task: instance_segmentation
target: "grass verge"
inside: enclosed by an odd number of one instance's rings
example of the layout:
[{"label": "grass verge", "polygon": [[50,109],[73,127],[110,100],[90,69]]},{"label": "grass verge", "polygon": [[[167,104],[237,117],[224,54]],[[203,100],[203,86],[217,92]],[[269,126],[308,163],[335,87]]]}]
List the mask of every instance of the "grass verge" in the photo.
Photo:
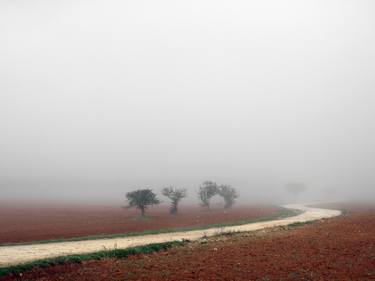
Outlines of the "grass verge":
[{"label": "grass verge", "polygon": [[38,244],[55,243],[60,242],[81,241],[90,240],[105,239],[120,238],[136,236],[158,234],[164,233],[179,232],[197,230],[202,230],[212,228],[224,227],[231,226],[242,225],[252,223],[267,221],[285,218],[295,216],[302,213],[302,211],[289,209],[281,207],[279,207],[275,213],[268,216],[252,219],[243,220],[225,223],[213,224],[201,225],[185,227],[172,228],[168,228],[153,230],[148,230],[139,232],[135,232],[116,234],[102,234],[89,236],[60,239],[37,241],[28,242],[22,243],[12,243],[0,244],[0,248],[6,246],[25,245]]},{"label": "grass verge", "polygon": [[302,222],[298,222],[290,224],[287,225],[288,228],[292,228],[301,226],[306,225],[314,224],[315,223],[321,221],[321,219],[316,219],[318,220],[314,220]]},{"label": "grass verge", "polygon": [[0,277],[5,275],[12,274],[17,275],[23,272],[31,270],[35,268],[41,268],[67,263],[80,263],[84,261],[91,260],[99,260],[105,258],[125,258],[131,255],[140,254],[145,254],[157,251],[165,250],[176,246],[180,246],[185,244],[189,241],[187,240],[183,241],[177,241],[151,244],[147,245],[134,247],[125,249],[118,249],[101,251],[93,253],[72,255],[46,259],[38,260],[28,263],[12,266],[0,268]]}]

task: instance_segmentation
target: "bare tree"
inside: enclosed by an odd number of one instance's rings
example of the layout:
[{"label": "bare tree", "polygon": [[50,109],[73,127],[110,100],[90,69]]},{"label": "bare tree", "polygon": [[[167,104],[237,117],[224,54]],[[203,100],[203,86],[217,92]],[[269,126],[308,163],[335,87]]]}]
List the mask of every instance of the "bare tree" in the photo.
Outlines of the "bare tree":
[{"label": "bare tree", "polygon": [[296,197],[301,193],[305,191],[307,188],[305,184],[300,182],[290,182],[286,184],[285,187],[286,190],[291,193]]},{"label": "bare tree", "polygon": [[187,190],[183,188],[179,188],[181,189],[171,186],[170,187],[166,187],[162,190],[162,194],[167,197],[171,200],[170,213],[174,215],[177,214],[178,210],[178,205],[181,200],[187,196]]},{"label": "bare tree", "polygon": [[141,189],[139,190],[134,191],[126,193],[126,199],[127,197],[128,204],[127,208],[135,207],[141,211],[141,217],[145,217],[145,212],[148,207],[154,205],[159,204],[160,202],[157,198],[155,193],[150,189]]},{"label": "bare tree", "polygon": [[211,181],[206,181],[204,182],[203,182],[199,189],[198,194],[199,198],[201,201],[201,205],[209,210],[210,208],[210,198],[217,194],[217,184]]},{"label": "bare tree", "polygon": [[217,188],[217,193],[223,198],[225,203],[224,208],[227,209],[231,208],[235,202],[235,199],[238,198],[238,195],[235,189],[229,185],[222,185]]}]

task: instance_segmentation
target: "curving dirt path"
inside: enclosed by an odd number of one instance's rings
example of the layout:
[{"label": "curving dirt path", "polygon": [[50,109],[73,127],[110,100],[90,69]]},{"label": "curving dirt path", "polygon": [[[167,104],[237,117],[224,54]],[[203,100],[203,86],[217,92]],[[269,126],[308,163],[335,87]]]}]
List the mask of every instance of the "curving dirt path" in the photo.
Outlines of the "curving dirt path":
[{"label": "curving dirt path", "polygon": [[36,260],[60,256],[84,253],[89,253],[104,250],[108,250],[116,248],[121,249],[148,244],[165,242],[185,239],[192,240],[196,240],[206,236],[211,236],[222,233],[229,232],[241,232],[258,230],[271,227],[287,225],[300,222],[304,222],[333,217],[340,215],[342,211],[308,207],[300,204],[290,204],[282,207],[300,210],[304,212],[299,215],[282,219],[242,225],[191,231],[156,234],[130,237],[91,240],[81,241],[61,242],[42,244],[38,244],[11,246],[0,246],[0,267],[21,264]]}]

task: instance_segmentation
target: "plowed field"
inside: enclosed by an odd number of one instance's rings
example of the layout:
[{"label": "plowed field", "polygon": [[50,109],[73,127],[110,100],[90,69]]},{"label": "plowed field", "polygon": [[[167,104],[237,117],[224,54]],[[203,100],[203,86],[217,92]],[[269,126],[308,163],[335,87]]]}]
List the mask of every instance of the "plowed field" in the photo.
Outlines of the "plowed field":
[{"label": "plowed field", "polygon": [[[265,231],[212,238],[204,242],[195,242],[165,251],[151,254],[132,256],[124,260],[109,259],[98,261],[91,261],[80,264],[66,264],[43,269],[37,269],[23,274],[23,280],[100,280],[375,280],[375,207],[351,207],[349,213],[339,217],[297,227],[277,228]],[[8,276],[2,280],[21,280],[16,277]]]},{"label": "plowed field", "polygon": [[240,207],[224,212],[221,208],[208,212],[198,207],[181,207],[179,216],[172,216],[168,214],[168,206],[149,209],[148,214],[151,218],[142,220],[137,219],[139,213],[135,210],[123,209],[119,206],[115,207],[79,206],[75,205],[54,207],[50,206],[18,206],[2,205],[0,208],[0,244],[69,238],[105,234],[118,234],[161,229],[222,223],[259,218],[273,214],[277,211],[277,208],[260,206],[248,207]]}]

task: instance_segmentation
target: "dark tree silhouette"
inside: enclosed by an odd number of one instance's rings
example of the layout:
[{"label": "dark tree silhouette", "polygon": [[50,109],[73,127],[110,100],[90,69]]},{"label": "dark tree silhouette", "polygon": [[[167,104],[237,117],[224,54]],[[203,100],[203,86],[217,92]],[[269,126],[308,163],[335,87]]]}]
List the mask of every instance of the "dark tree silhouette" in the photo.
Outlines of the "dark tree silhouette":
[{"label": "dark tree silhouette", "polygon": [[182,188],[177,188],[172,186],[170,187],[166,187],[162,190],[162,194],[167,197],[171,200],[170,213],[171,214],[177,214],[178,210],[178,205],[181,200],[182,199],[187,196],[187,190]]},{"label": "dark tree silhouette", "polygon": [[141,211],[141,217],[145,217],[145,215],[146,209],[150,206],[155,205],[160,203],[155,194],[151,189],[142,189],[134,191],[126,193],[126,199],[127,197],[128,204],[127,208],[135,207]]},{"label": "dark tree silhouette", "polygon": [[198,193],[199,198],[201,201],[201,205],[209,210],[210,210],[210,200],[213,196],[217,194],[218,192],[217,184],[211,181],[205,181],[200,187]]},{"label": "dark tree silhouette", "polygon": [[231,208],[235,202],[235,199],[238,198],[238,195],[235,189],[229,185],[222,185],[217,188],[217,193],[223,198],[225,203],[224,208],[227,209]]}]

